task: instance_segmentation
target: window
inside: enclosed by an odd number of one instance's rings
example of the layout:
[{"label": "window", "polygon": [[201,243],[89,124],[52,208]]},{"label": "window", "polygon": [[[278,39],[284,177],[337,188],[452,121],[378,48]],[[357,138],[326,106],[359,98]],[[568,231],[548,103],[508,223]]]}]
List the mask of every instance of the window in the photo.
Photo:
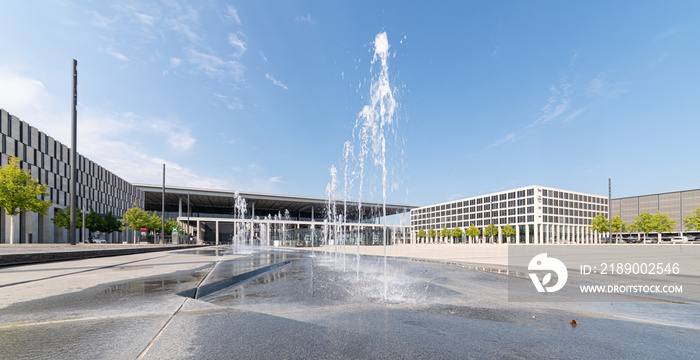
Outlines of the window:
[{"label": "window", "polygon": [[527,192],[527,196],[534,196],[534,189],[528,189]]},{"label": "window", "polygon": [[506,200],[506,198],[507,194],[500,194],[500,200]]},{"label": "window", "polygon": [[531,197],[527,199],[527,204],[530,205],[534,204],[534,198]]},{"label": "window", "polygon": [[527,207],[527,213],[530,214],[534,213],[534,206],[531,206]]},{"label": "window", "polygon": [[512,192],[508,194],[508,199],[514,199],[516,197],[516,193],[514,192]]},{"label": "window", "polygon": [[475,205],[475,201],[473,198],[471,201],[470,199],[469,205],[471,206]]}]

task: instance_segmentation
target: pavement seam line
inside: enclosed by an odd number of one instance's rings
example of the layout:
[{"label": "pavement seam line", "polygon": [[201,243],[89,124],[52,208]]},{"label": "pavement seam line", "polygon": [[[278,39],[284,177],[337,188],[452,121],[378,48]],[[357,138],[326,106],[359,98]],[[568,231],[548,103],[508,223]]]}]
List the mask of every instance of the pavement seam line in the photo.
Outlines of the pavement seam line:
[{"label": "pavement seam line", "polygon": [[174,312],[168,320],[163,326],[160,330],[155,336],[149,343],[145,349],[140,353],[136,360],[141,360],[155,343],[169,325],[174,319],[176,315],[180,312],[189,299],[190,298],[185,298],[185,299],[178,309]]},{"label": "pavement seam line", "polygon": [[[141,360],[147,353],[152,347],[165,330],[174,319],[176,315],[180,313],[185,305],[189,299],[187,296],[180,306],[172,315],[143,351],[139,355],[135,360]],[[196,299],[197,294],[198,290],[201,285],[221,261],[224,257],[220,258],[198,284],[195,289],[194,299]]]},{"label": "pavement seam line", "polygon": [[168,256],[169,255],[164,255],[157,257],[153,258],[136,260],[128,262],[111,265],[105,266],[68,273],[57,275],[47,277],[39,279],[27,280],[13,283],[2,285],[0,285],[0,288],[8,287],[13,286],[35,282],[52,279],[60,277],[72,275],[79,274],[92,271],[111,268],[124,265],[131,264],[144,261],[156,259]]}]

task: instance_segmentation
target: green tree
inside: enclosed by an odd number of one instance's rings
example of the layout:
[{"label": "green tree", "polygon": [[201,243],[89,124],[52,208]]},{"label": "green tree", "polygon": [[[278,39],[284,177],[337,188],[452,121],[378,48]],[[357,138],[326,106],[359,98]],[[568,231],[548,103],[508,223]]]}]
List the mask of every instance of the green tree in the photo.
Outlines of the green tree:
[{"label": "green tree", "polygon": [[428,237],[431,238],[435,238],[437,235],[437,231],[433,228],[431,227],[428,232]]},{"label": "green tree", "polygon": [[591,221],[590,229],[593,231],[597,231],[597,232],[602,234],[604,233],[608,233],[610,229],[609,226],[610,225],[608,220],[603,214],[599,214],[594,218]]},{"label": "green tree", "polygon": [[517,233],[513,226],[512,226],[508,224],[506,226],[502,228],[502,235],[508,239]]},{"label": "green tree", "polygon": [[104,217],[104,227],[101,231],[105,233],[111,233],[115,231],[119,231],[121,227],[121,222],[113,215],[111,211],[106,215]]},{"label": "green tree", "polygon": [[660,234],[665,232],[669,232],[673,231],[676,225],[676,221],[670,219],[670,217],[666,214],[661,213],[657,211],[656,215],[653,215],[652,226],[652,231],[658,232]]},{"label": "green tree", "polygon": [[486,227],[484,231],[484,236],[492,237],[498,235],[498,227],[494,224],[492,223],[487,226]]},{"label": "green tree", "polygon": [[421,239],[421,242],[424,242],[424,240],[427,236],[427,234],[425,230],[421,228],[418,232],[417,235],[418,238]]},{"label": "green tree", "polygon": [[11,217],[10,226],[10,244],[14,244],[14,223],[15,215],[29,211],[46,216],[48,210],[53,203],[48,200],[42,200],[37,197],[42,196],[46,196],[50,195],[46,191],[47,185],[43,185],[39,184],[38,180],[31,178],[31,172],[19,168],[20,160],[15,157],[10,157],[8,164],[0,168],[0,207],[5,208],[5,213]]},{"label": "green tree", "polygon": [[458,238],[462,237],[463,231],[458,227],[456,227],[452,230],[451,235],[452,237]]},{"label": "green tree", "polygon": [[94,211],[95,210],[90,206],[90,211],[85,217],[85,226],[88,230],[88,238],[92,239],[92,233],[98,231],[96,232],[101,232],[105,228],[104,224],[104,220],[103,216]]},{"label": "green tree", "polygon": [[137,231],[143,228],[150,228],[150,214],[143,210],[136,206],[138,205],[134,201],[133,207],[129,209],[124,213],[122,217],[122,221],[126,224],[127,228],[133,230]]},{"label": "green tree", "polygon": [[620,216],[616,216],[612,218],[612,228],[613,232],[627,232],[627,223],[622,221],[622,220]]},{"label": "green tree", "polygon": [[440,232],[440,237],[450,237],[451,235],[451,231],[445,226]]},{"label": "green tree", "polygon": [[466,235],[470,237],[476,237],[480,235],[480,230],[473,224],[467,229],[466,230]]},{"label": "green tree", "polygon": [[149,214],[148,226],[147,227],[157,233],[161,232],[162,223],[161,219],[158,215],[157,216],[155,211],[153,211],[153,212]]},{"label": "green tree", "polygon": [[689,214],[683,219],[683,223],[684,227],[688,230],[692,230],[694,229],[700,231],[700,208],[699,206],[696,210]]},{"label": "green tree", "polygon": [[645,211],[636,217],[635,218],[629,228],[633,232],[638,232],[643,233],[645,236],[650,232],[655,230],[654,221],[654,216]]},{"label": "green tree", "polygon": [[[70,207],[65,207],[67,208],[57,210],[54,217],[51,220],[55,226],[60,227],[67,229],[70,227]],[[79,208],[76,208],[76,228],[82,228],[82,213]]]},{"label": "green tree", "polygon": [[165,223],[165,234],[168,235],[172,235],[172,230],[173,228],[177,228],[177,232],[181,232],[181,228],[180,224],[176,220],[172,218],[168,218],[168,219]]}]

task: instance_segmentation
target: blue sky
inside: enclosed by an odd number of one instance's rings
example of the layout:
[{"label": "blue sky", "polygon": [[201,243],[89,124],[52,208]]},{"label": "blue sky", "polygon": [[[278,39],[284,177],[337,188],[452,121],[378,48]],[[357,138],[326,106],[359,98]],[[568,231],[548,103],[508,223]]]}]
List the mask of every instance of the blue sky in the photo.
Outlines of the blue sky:
[{"label": "blue sky", "polygon": [[[162,163],[168,164],[167,184],[309,196],[325,196],[330,166],[336,166],[340,180],[336,196],[343,194],[343,144],[350,140],[358,153],[358,115],[371,99],[370,88],[380,65],[373,61],[375,35],[386,31],[389,44],[388,75],[397,107],[387,133],[389,202],[425,205],[535,184],[605,195],[609,176],[613,179],[613,197],[698,188],[697,146],[700,135],[700,31],[698,2],[586,2],[482,1],[478,2],[334,1],[54,1],[13,1],[3,4],[3,29],[0,42],[0,107],[69,145],[71,58],[79,61],[78,151],[131,182],[159,184]],[[368,159],[363,199],[381,200],[381,170]],[[358,199],[359,183],[355,176],[348,197]],[[348,168],[357,172],[357,159]]]}]

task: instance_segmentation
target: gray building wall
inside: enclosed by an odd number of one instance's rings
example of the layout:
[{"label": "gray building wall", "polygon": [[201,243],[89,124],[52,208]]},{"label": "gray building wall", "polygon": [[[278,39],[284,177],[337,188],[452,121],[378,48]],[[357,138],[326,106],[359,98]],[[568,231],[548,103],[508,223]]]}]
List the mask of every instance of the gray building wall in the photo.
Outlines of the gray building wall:
[{"label": "gray building wall", "polygon": [[613,217],[619,215],[626,224],[631,224],[637,216],[645,211],[654,215],[657,211],[668,215],[672,220],[676,221],[676,226],[674,232],[688,231],[682,227],[682,219],[686,216],[700,207],[700,189],[690,190],[622,198],[612,200],[611,205],[611,212]]},{"label": "gray building wall", "polygon": [[[55,227],[51,221],[56,211],[70,205],[70,148],[0,108],[0,165],[7,165],[10,156],[17,156],[21,161],[20,167],[30,170],[33,178],[46,185],[48,195],[44,198],[54,202],[46,216],[30,213],[15,219],[15,234],[20,235],[19,243],[64,243],[68,241],[68,230]],[[136,187],[83,156],[78,154],[77,165],[78,174],[77,183],[77,207],[87,209],[92,208],[101,215],[110,212],[118,218],[136,201],[143,205],[143,194]],[[5,215],[3,210],[0,214],[0,243],[9,242],[9,217]],[[124,234],[114,233],[106,239],[121,243]]]}]

